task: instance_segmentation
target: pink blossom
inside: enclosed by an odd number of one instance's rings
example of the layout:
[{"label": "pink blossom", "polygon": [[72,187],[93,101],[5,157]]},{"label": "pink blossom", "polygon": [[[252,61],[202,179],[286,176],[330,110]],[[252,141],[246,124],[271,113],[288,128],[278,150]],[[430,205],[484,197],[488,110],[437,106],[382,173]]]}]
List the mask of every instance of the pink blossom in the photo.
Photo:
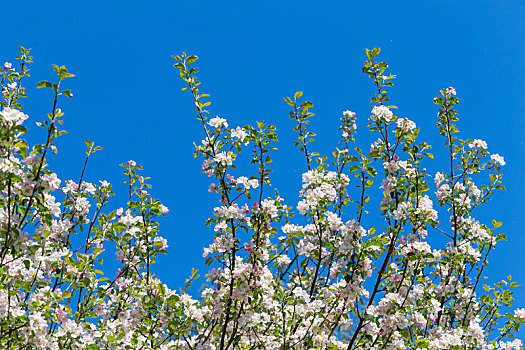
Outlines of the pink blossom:
[{"label": "pink blossom", "polygon": [[393,114],[391,110],[387,107],[383,105],[379,105],[381,106],[374,106],[372,112],[372,116],[369,118],[373,121],[380,121],[378,122],[384,121],[388,122],[392,120],[393,120]]},{"label": "pink blossom", "polygon": [[226,129],[228,126],[228,124],[226,120],[227,119],[221,118],[217,116],[217,117],[210,119],[211,120],[207,123],[211,126],[217,128],[224,126]]},{"label": "pink blossom", "polygon": [[501,165],[499,166],[504,166],[506,163],[503,157],[498,154],[492,154],[491,156],[490,154],[491,161],[492,159],[495,163]]},{"label": "pink blossom", "polygon": [[468,144],[469,148],[480,148],[487,149],[487,143],[483,140],[480,139],[476,139],[472,141],[474,142]]}]

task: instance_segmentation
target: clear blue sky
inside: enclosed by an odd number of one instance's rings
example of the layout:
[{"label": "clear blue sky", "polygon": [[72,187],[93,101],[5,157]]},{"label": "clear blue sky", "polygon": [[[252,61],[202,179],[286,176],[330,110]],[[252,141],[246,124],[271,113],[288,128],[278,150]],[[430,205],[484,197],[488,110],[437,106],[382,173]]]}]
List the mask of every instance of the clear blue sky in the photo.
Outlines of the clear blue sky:
[{"label": "clear blue sky", "polygon": [[[490,260],[488,273],[494,280],[510,274],[524,286],[517,290],[516,306],[525,307],[525,236],[523,220],[525,209],[525,156],[525,93],[525,2],[521,1],[263,1],[56,1],[27,0],[21,5],[11,2],[9,6],[3,5],[1,60],[12,61],[20,44],[31,49],[35,57],[26,110],[33,121],[41,120],[51,107],[49,92],[33,88],[39,80],[55,78],[50,64],[65,64],[77,77],[66,82],[76,96],[61,104],[66,114],[64,126],[70,132],[59,140],[59,155],[50,159],[61,179],[78,179],[83,161],[84,139],[89,139],[106,148],[92,159],[86,178],[93,182],[103,179],[110,181],[125,201],[123,180],[118,164],[133,159],[144,166],[146,174],[152,177],[153,191],[172,211],[160,226],[169,243],[168,255],[160,259],[155,271],[173,288],[180,286],[192,267],[202,268],[202,248],[212,240],[214,232],[203,225],[217,199],[206,191],[210,180],[201,173],[201,161],[193,158],[193,141],[200,142],[202,135],[189,94],[179,91],[183,87],[170,55],[184,51],[199,55],[198,67],[204,90],[212,95],[212,114],[227,118],[231,126],[242,125],[263,119],[277,126],[280,151],[274,155],[275,183],[291,205],[295,203],[304,161],[293,148],[292,121],[287,117],[288,107],[281,99],[300,89],[314,104],[315,118],[311,127],[320,134],[314,150],[327,153],[334,149],[340,112],[347,109],[357,112],[362,147],[367,148],[369,138],[364,132],[370,110],[369,99],[373,91],[370,81],[361,72],[365,48],[382,47],[381,58],[389,61],[392,73],[398,75],[391,102],[400,107],[399,114],[414,120],[422,129],[421,137],[433,144],[436,157],[442,156],[443,144],[434,125],[437,110],[431,101],[441,87],[455,86],[462,101],[459,107],[461,138],[485,138],[491,152],[503,154],[507,162],[503,178],[508,191],[499,195],[475,216],[488,224],[493,217],[503,222],[502,232],[508,233],[509,242],[498,245]],[[433,171],[441,170],[439,162],[428,167]]]}]

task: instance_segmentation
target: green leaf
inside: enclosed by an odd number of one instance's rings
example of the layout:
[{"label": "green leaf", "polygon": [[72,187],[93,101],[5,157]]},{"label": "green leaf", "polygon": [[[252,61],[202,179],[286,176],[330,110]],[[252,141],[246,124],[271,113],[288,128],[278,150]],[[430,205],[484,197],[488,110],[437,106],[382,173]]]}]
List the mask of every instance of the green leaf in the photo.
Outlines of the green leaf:
[{"label": "green leaf", "polygon": [[367,172],[370,176],[375,177],[377,174],[376,170],[372,167],[371,166],[367,166],[366,169]]},{"label": "green leaf", "polygon": [[36,86],[37,89],[42,88],[51,88],[52,86],[52,84],[50,82],[46,81],[40,81]]},{"label": "green leaf", "polygon": [[176,295],[172,295],[168,298],[167,303],[171,306],[175,305],[180,302],[180,298]]},{"label": "green leaf", "polygon": [[186,61],[188,65],[190,65],[194,63],[198,58],[198,56],[194,55],[190,55],[187,59],[187,61]]},{"label": "green leaf", "polygon": [[417,345],[417,349],[427,349],[428,347],[428,341],[424,340],[420,341],[418,341]]},{"label": "green leaf", "polygon": [[374,57],[376,57],[380,52],[380,48],[378,47],[376,47],[372,50],[370,50],[366,49],[366,54],[369,60],[372,61]]},{"label": "green leaf", "polygon": [[305,101],[301,103],[300,107],[309,107],[307,108],[313,107],[313,103],[309,101]]},{"label": "green leaf", "polygon": [[70,98],[73,97],[73,92],[72,94],[71,90],[65,90],[61,92],[61,94]]},{"label": "green leaf", "polygon": [[373,59],[372,52],[368,49],[364,49],[366,50],[366,54],[367,58],[371,61]]}]

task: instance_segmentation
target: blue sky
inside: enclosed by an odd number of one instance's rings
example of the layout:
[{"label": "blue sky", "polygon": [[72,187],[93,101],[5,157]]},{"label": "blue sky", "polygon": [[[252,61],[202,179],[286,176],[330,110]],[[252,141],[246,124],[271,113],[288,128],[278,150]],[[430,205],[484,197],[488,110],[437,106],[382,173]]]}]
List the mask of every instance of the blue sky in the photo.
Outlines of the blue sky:
[{"label": "blue sky", "polygon": [[[55,77],[50,64],[66,65],[77,77],[65,82],[75,95],[73,99],[62,102],[68,134],[58,141],[59,155],[50,159],[62,180],[78,179],[83,160],[85,138],[105,147],[92,158],[87,174],[88,181],[109,180],[121,195],[117,200],[125,200],[124,178],[117,164],[132,159],[145,167],[145,174],[152,177],[153,191],[171,210],[161,227],[170,244],[168,255],[159,259],[156,271],[172,288],[180,286],[192,267],[202,268],[202,248],[212,240],[212,230],[205,228],[204,221],[211,214],[216,198],[206,191],[210,180],[201,173],[200,161],[193,158],[193,143],[203,139],[189,94],[179,91],[183,87],[170,55],[185,51],[199,56],[198,66],[204,90],[212,95],[211,114],[227,118],[231,126],[244,125],[261,119],[277,126],[280,150],[274,155],[275,184],[291,205],[295,203],[305,162],[293,147],[292,121],[287,117],[288,107],[281,99],[301,89],[314,104],[312,129],[319,134],[314,149],[323,153],[330,153],[336,146],[340,113],[347,109],[357,112],[360,144],[367,150],[371,136],[365,132],[370,109],[369,99],[373,92],[371,82],[361,72],[365,48],[382,47],[381,58],[389,62],[392,73],[398,75],[391,95],[393,104],[399,106],[399,115],[412,119],[422,128],[421,137],[433,145],[436,158],[443,154],[443,143],[435,126],[437,108],[431,102],[441,88],[454,85],[462,102],[459,107],[461,138],[485,138],[491,152],[505,156],[504,182],[507,188],[475,216],[488,224],[493,217],[504,223],[501,230],[507,234],[510,242],[499,244],[490,259],[488,274],[493,280],[511,275],[525,286],[525,245],[523,217],[525,210],[525,184],[522,173],[525,168],[524,118],[525,52],[525,2],[521,1],[264,1],[133,1],[47,2],[28,0],[19,8],[12,3],[12,15],[2,17],[3,34],[0,59],[8,62],[16,56],[19,44],[32,49],[35,56],[26,110],[33,121],[41,120],[51,108],[50,92],[33,89],[38,81]],[[525,306],[525,290],[522,286],[516,293],[516,306]],[[439,161],[428,165],[431,171],[441,170]],[[31,138],[36,142],[41,135],[36,131]]]}]

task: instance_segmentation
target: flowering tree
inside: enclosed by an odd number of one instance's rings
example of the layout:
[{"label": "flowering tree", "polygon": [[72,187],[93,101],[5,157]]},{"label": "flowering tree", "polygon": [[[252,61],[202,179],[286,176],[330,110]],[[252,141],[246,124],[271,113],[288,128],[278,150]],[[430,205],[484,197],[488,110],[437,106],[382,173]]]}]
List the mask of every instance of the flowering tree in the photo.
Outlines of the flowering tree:
[{"label": "flowering tree", "polygon": [[[216,193],[220,202],[206,223],[214,229],[213,243],[204,250],[209,286],[195,299],[188,294],[188,287],[198,276],[195,270],[179,293],[168,288],[150,270],[158,254],[166,252],[167,241],[159,235],[157,219],[169,210],[149,193],[148,178],[140,176],[141,167],[132,161],[122,164],[129,188],[129,199],[122,208],[111,212],[105,209],[114,192],[106,180],[94,185],[82,179],[90,156],[102,148],[87,140],[86,159],[78,181],[66,181],[64,185],[46,162],[49,151],[57,151],[53,141],[64,132],[58,98],[73,96],[61,86],[71,76],[65,67],[54,66],[56,83],[41,81],[36,87],[49,89],[53,96],[52,111],[40,126],[48,133],[44,143],[29,147],[23,138],[27,131],[20,99],[26,96],[21,80],[28,76],[29,50],[21,48],[19,71],[6,62],[1,73],[0,193],[0,346],[7,349],[353,349],[521,349],[521,340],[511,340],[525,319],[525,308],[505,313],[513,300],[511,288],[519,285],[508,278],[492,287],[480,285],[491,249],[506,236],[496,233],[500,222],[481,223],[473,217],[474,209],[489,199],[501,186],[503,157],[490,153],[484,140],[459,140],[455,107],[459,101],[453,88],[442,89],[434,101],[438,108],[437,126],[447,148],[450,168],[434,175],[436,193],[422,164],[431,161],[430,145],[417,139],[419,130],[413,121],[395,116],[387,94],[395,76],[386,75],[387,63],[375,61],[380,49],[368,50],[363,72],[369,76],[377,89],[368,127],[378,138],[368,151],[355,146],[356,114],[348,110],[342,113],[339,144],[331,158],[311,151],[314,134],[308,129],[313,103],[301,100],[301,91],[286,99],[299,138],[295,143],[306,160],[299,202],[288,206],[271,183],[271,155],[277,141],[275,128],[263,122],[230,129],[225,118],[208,118],[206,95],[200,91],[194,55],[173,56],[182,78],[196,105],[197,118],[203,126],[204,140],[195,149],[195,155],[203,158],[202,171],[214,179],[209,191]],[[237,154],[249,148],[254,172],[240,177],[234,172]],[[101,270],[105,249],[115,248],[121,266],[106,277]],[[371,209],[379,210],[378,229],[363,227],[362,221]],[[427,234],[442,235],[449,243],[432,249],[426,240]],[[381,183],[382,201],[369,200],[375,183]]]}]

